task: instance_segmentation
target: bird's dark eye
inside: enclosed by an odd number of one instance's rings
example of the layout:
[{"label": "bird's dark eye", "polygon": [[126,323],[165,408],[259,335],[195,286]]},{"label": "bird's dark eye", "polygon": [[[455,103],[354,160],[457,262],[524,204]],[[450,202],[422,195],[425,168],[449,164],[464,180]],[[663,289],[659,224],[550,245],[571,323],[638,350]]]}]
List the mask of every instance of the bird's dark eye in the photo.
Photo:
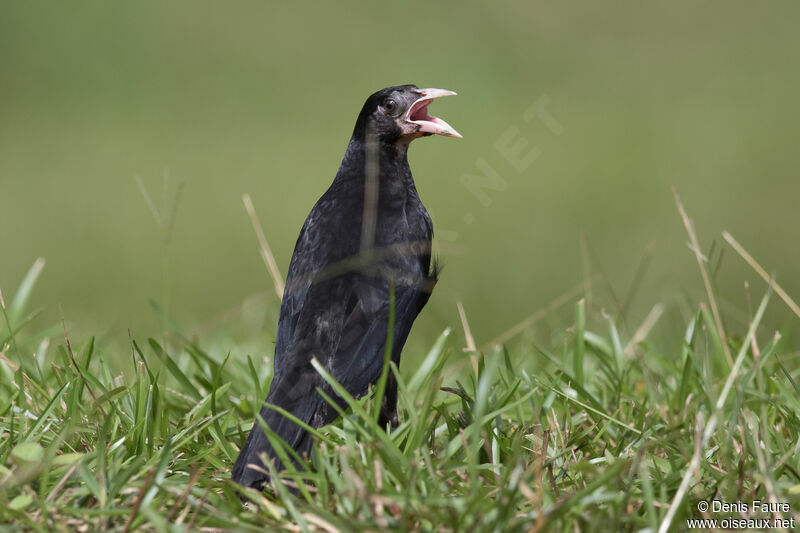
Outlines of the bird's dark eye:
[{"label": "bird's dark eye", "polygon": [[385,100],[383,104],[384,112],[387,114],[392,114],[397,110],[398,106],[397,102],[390,98],[386,100]]}]

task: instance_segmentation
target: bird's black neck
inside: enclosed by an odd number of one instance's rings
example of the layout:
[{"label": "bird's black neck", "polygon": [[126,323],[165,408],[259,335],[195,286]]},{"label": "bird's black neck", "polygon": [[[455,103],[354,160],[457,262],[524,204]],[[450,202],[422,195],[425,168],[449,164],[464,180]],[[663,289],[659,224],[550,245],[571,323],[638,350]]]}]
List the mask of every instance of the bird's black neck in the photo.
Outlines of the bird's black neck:
[{"label": "bird's black neck", "polygon": [[408,144],[404,144],[400,142],[388,143],[377,141],[370,147],[364,140],[354,136],[351,140],[344,156],[335,180],[348,180],[353,179],[364,180],[368,169],[368,158],[376,157],[378,175],[382,185],[402,184],[407,186],[407,181],[412,179],[407,157]]}]

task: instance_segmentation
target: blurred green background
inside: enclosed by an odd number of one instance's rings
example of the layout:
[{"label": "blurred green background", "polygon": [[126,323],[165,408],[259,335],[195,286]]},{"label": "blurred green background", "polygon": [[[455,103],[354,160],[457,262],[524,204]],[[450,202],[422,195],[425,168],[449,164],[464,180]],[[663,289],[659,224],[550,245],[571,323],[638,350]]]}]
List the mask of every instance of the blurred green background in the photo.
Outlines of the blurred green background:
[{"label": "blurred green background", "polygon": [[[458,324],[455,301],[463,301],[479,346],[582,281],[587,271],[605,276],[594,289],[615,292],[603,305],[629,301],[635,326],[654,303],[679,301],[687,292],[702,295],[702,286],[671,192],[676,188],[695,222],[705,250],[728,228],[792,295],[800,295],[798,230],[800,111],[800,5],[796,2],[457,2],[362,3],[174,2],[32,2],[4,2],[0,11],[0,283],[8,298],[37,256],[48,261],[34,296],[47,324],[65,316],[74,334],[127,339],[127,330],[154,335],[161,326],[148,301],[158,300],[176,320],[197,332],[209,330],[243,306],[261,310],[246,315],[252,326],[273,335],[277,304],[240,196],[249,192],[284,276],[302,220],[335,173],[361,105],[370,93],[385,86],[406,83],[457,90],[460,96],[437,102],[431,109],[465,135],[463,139],[429,138],[415,142],[409,155],[421,197],[433,215],[444,272],[440,283],[410,342],[422,346],[445,326]],[[742,280],[752,280],[756,299],[764,287],[730,249],[716,277],[725,305],[746,308]],[[528,167],[516,170],[494,145],[506,133],[540,153]],[[482,203],[460,180],[488,163],[503,179],[504,190],[486,189]],[[522,114],[541,98],[563,132],[558,136],[540,120],[525,121]],[[177,204],[171,232],[158,225],[140,191],[137,175],[165,219]],[[781,323],[789,313],[778,303],[773,319]]]}]

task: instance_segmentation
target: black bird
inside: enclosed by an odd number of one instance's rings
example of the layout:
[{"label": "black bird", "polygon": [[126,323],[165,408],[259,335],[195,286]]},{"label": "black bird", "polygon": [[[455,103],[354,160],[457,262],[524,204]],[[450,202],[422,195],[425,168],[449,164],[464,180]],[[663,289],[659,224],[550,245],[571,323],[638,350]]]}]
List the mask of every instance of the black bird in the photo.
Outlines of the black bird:
[{"label": "black bird", "polygon": [[[432,222],[417,193],[407,158],[407,148],[413,139],[434,134],[462,137],[444,121],[428,114],[427,109],[433,99],[456,94],[451,91],[407,85],[387,88],[370,95],[362,109],[335,179],[310,212],[302,228],[291,259],[278,324],[274,362],[274,377],[265,403],[278,406],[315,429],[337,419],[337,412],[317,391],[317,387],[344,407],[345,404],[310,364],[314,357],[356,398],[365,395],[382,373],[390,310],[390,293],[394,289],[395,311],[391,358],[397,364],[413,322],[428,300],[437,278],[437,269],[431,260]],[[260,456],[265,453],[279,471],[283,466],[261,427],[256,423],[247,438],[233,468],[232,479],[245,487],[261,488],[268,479]],[[312,436],[292,421],[266,405],[259,412],[266,425],[301,456],[311,453]],[[397,386],[390,372],[380,414],[380,425],[396,424]]]}]

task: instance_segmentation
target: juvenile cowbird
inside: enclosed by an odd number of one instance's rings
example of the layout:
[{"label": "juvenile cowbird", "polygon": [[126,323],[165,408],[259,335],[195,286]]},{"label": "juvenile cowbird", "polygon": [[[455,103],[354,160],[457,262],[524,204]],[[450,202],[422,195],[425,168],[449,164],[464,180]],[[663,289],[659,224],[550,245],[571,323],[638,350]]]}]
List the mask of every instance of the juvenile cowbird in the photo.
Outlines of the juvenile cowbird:
[{"label": "juvenile cowbird", "polygon": [[[407,148],[413,139],[434,134],[461,137],[452,127],[426,110],[433,99],[456,94],[451,91],[406,85],[387,88],[370,95],[362,109],[335,179],[310,212],[302,228],[291,259],[278,324],[274,362],[274,377],[265,403],[279,407],[315,429],[336,420],[337,411],[317,392],[318,388],[344,408],[344,402],[310,364],[314,357],[353,397],[363,397],[381,376],[388,330],[392,290],[395,309],[391,358],[397,365],[412,324],[428,300],[437,278],[437,269],[431,260],[432,224],[416,189],[407,158]],[[232,479],[245,487],[262,488],[269,477],[260,456],[265,455],[279,471],[283,466],[261,427],[256,422],[245,442],[233,468]],[[313,437],[293,421],[265,404],[259,412],[267,426],[302,457],[310,453]],[[380,425],[396,424],[397,385],[390,372],[380,413]]]}]

